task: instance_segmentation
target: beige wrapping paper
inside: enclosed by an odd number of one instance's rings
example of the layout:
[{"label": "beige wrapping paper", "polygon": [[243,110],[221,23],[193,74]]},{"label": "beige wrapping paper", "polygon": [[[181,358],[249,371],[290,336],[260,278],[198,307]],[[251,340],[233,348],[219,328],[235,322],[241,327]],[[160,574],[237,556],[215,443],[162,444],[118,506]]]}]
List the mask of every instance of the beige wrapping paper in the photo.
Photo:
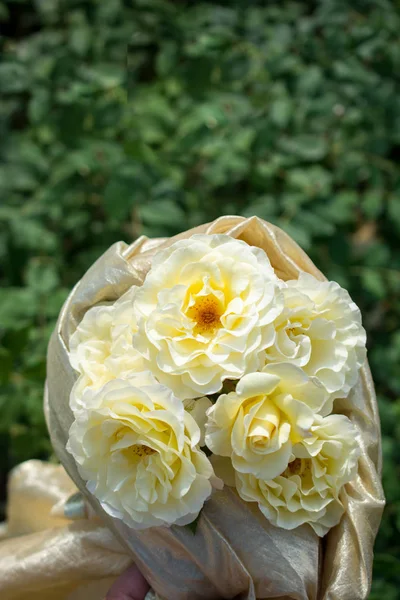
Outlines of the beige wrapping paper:
[{"label": "beige wrapping paper", "polygon": [[0,531],[0,600],[102,600],[116,578],[132,561],[126,550],[115,538],[108,528],[98,519],[88,519],[81,502],[81,511],[75,510],[74,519],[64,516],[66,500],[78,490],[60,465],[54,465],[35,460],[30,460],[16,467],[10,475],[8,486],[7,523],[2,525]]},{"label": "beige wrapping paper", "polygon": [[380,480],[381,458],[379,418],[373,384],[367,363],[362,369],[359,382],[347,401],[342,401],[340,408],[359,429],[362,439],[362,452],[357,479],[346,487],[345,503],[347,511],[341,522],[321,541],[307,524],[291,532],[274,527],[262,516],[255,505],[241,501],[234,491],[228,488],[216,493],[206,504],[195,537],[186,527],[156,528],[137,532],[130,529],[120,521],[107,515],[86,488],[72,457],[65,448],[73,416],[69,406],[69,395],[77,375],[68,363],[68,340],[88,308],[96,304],[115,300],[132,285],[141,285],[151,265],[152,257],[157,250],[196,233],[224,233],[265,250],[278,276],[285,280],[297,278],[301,271],[306,271],[323,280],[322,275],[296,243],[278,228],[259,219],[224,216],[211,223],[186,232],[170,239],[148,240],[142,237],[130,246],[120,242],[112,246],[89,270],[73,290],[63,308],[48,350],[48,375],[45,398],[46,415],[52,440],[56,453],[72,479],[98,514],[125,547],[162,600],[207,600],[238,597],[243,600],[274,598],[284,600],[366,600],[370,588],[374,541],[385,503]]}]

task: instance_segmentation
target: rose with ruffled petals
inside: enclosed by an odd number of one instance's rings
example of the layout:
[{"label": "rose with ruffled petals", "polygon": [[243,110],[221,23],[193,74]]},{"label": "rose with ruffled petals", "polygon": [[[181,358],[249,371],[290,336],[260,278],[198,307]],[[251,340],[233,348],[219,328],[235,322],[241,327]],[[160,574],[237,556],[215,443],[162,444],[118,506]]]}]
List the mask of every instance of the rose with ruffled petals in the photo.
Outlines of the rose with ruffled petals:
[{"label": "rose with ruffled petals", "polygon": [[96,306],[88,310],[70,340],[70,361],[75,370],[79,372],[80,376],[74,386],[71,394],[70,403],[72,409],[76,410],[82,407],[82,397],[86,388],[99,389],[110,380],[117,378],[127,378],[136,372],[144,371],[144,363],[141,355],[134,348],[132,344],[132,335],[138,330],[133,309],[133,302],[137,289],[134,285],[112,305]]},{"label": "rose with ruffled petals", "polygon": [[134,336],[133,344],[142,354],[149,368],[160,382],[171,388],[176,396],[183,400],[215,393],[220,390],[225,379],[238,379],[246,373],[256,371],[262,366],[263,350],[271,346],[275,338],[273,322],[282,310],[282,300],[276,276],[264,251],[225,235],[194,235],[190,239],[178,241],[155,256],[152,267],[135,299],[135,307],[138,323],[138,332]]},{"label": "rose with ruffled petals", "polygon": [[297,367],[289,364],[267,366],[262,372],[247,374],[239,382],[234,392],[221,395],[214,406],[209,409],[206,427],[206,444],[214,454],[230,458],[235,470],[242,473],[250,473],[262,479],[271,479],[283,472],[289,462],[293,446],[307,436],[314,421],[314,411],[322,408],[326,399],[326,393],[323,387]]},{"label": "rose with ruffled petals", "polygon": [[276,335],[275,343],[266,350],[266,363],[289,362],[298,366],[311,376],[316,376],[331,395],[331,399],[339,397],[346,397],[357,380],[359,370],[364,362],[366,354],[366,335],[361,323],[360,311],[347,292],[334,281],[320,281],[308,274],[302,273],[298,280],[290,281],[281,284],[285,307],[275,321]]},{"label": "rose with ruffled petals", "polygon": [[128,380],[112,380],[96,391],[87,388],[84,395],[85,410],[76,413],[76,419],[71,427],[67,449],[75,458],[81,477],[86,481],[89,491],[95,495],[107,513],[122,520],[133,529],[142,529],[154,526],[175,524],[182,525],[192,522],[197,516],[205,501],[211,494],[214,477],[213,469],[206,455],[199,449],[200,431],[193,418],[184,409],[182,402],[173,396],[172,392],[160,384],[148,373],[141,373]]},{"label": "rose with ruffled petals", "polygon": [[289,464],[283,473],[271,480],[265,480],[258,478],[252,474],[235,472],[237,490],[242,499],[251,502],[257,502],[260,510],[273,525],[291,530],[308,522],[319,536],[323,536],[334,526],[338,524],[344,512],[344,508],[340,496],[343,486],[355,478],[360,451],[357,431],[349,419],[342,415],[331,415],[327,417],[316,416],[314,424],[311,428],[311,435],[293,447],[293,453]]}]

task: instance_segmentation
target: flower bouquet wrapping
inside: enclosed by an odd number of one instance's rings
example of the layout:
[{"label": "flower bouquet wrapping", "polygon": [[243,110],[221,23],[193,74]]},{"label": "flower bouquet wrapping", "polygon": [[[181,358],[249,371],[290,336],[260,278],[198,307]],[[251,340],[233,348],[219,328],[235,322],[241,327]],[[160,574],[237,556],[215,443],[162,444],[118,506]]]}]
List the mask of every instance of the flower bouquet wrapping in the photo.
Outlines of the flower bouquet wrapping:
[{"label": "flower bouquet wrapping", "polygon": [[163,600],[201,600],[217,598],[323,600],[366,600],[370,586],[373,546],[384,502],[380,481],[380,429],[373,385],[366,360],[365,335],[358,307],[337,283],[327,281],[304,253],[283,231],[257,218],[223,217],[170,239],[139,239],[130,246],[117,242],[89,270],[72,291],[63,308],[49,346],[45,406],[52,442],[62,463],[89,503],[128,549],[157,594]]}]

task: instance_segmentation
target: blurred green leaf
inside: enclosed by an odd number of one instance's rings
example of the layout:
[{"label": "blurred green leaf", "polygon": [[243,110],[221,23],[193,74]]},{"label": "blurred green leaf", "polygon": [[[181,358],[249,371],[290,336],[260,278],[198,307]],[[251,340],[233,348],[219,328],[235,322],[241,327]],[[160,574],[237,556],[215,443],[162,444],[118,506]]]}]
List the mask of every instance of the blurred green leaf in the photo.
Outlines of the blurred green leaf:
[{"label": "blurred green leaf", "polygon": [[328,148],[326,140],[321,136],[316,136],[305,134],[294,137],[282,137],[279,141],[279,149],[284,152],[295,155],[297,157],[312,162],[321,160],[327,154]]},{"label": "blurred green leaf", "polygon": [[148,204],[141,206],[139,213],[142,220],[147,227],[163,228],[167,231],[171,229],[178,231],[180,231],[184,228],[185,218],[185,212],[171,200],[166,199],[164,200],[154,201]]},{"label": "blurred green leaf", "polygon": [[13,362],[11,354],[7,349],[0,347],[0,384],[5,385],[9,380],[10,376],[12,372]]},{"label": "blurred green leaf", "polygon": [[396,228],[399,233],[400,231],[400,194],[398,195],[394,195],[389,198],[388,207],[388,214],[390,219]]}]

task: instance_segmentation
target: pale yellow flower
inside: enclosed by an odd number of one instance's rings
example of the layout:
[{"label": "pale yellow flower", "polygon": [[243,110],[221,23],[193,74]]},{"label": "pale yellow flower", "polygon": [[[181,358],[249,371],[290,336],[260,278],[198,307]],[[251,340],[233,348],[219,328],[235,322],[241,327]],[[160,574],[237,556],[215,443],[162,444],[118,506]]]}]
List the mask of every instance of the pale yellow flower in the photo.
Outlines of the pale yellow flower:
[{"label": "pale yellow flower", "polygon": [[133,309],[133,303],[137,288],[133,286],[113,304],[104,306],[95,306],[87,311],[70,340],[69,356],[72,367],[81,374],[71,392],[70,404],[72,409],[76,410],[82,407],[82,397],[86,388],[99,389],[106,383],[112,379],[129,377],[134,373],[144,370],[144,363],[140,354],[132,346],[132,336],[138,330]]},{"label": "pale yellow flower", "polygon": [[99,390],[86,389],[84,396],[85,409],[76,413],[76,419],[71,428],[67,448],[74,457],[81,477],[86,481],[89,491],[96,496],[105,511],[135,529],[142,529],[154,526],[176,524],[183,525],[192,522],[197,516],[207,498],[211,495],[214,478],[213,469],[206,455],[199,449],[200,431],[193,418],[184,410],[182,402],[173,396],[172,392],[160,384],[148,373],[141,373],[128,380],[113,379]]},{"label": "pale yellow flower", "polygon": [[314,420],[314,411],[322,409],[327,396],[323,387],[307,375],[299,368],[289,364],[269,365],[261,372],[247,374],[239,381],[234,392],[221,395],[214,406],[208,410],[208,421],[206,425],[206,444],[214,454],[230,458],[235,470],[243,473],[250,473],[262,479],[271,479],[280,474],[287,467],[294,445],[308,435]]},{"label": "pale yellow flower", "polygon": [[[366,335],[361,323],[360,311],[347,292],[335,282],[329,281],[322,282],[310,275],[302,273],[297,281],[282,282],[281,286],[284,299],[284,309],[278,316],[275,322],[276,334],[275,342],[266,351],[266,363],[289,362],[298,366],[311,376],[316,376],[331,395],[331,401],[338,397],[346,397],[357,381],[359,370],[364,362],[366,354]],[[332,405],[327,404],[325,414],[329,414]]]},{"label": "pale yellow flower", "polygon": [[257,502],[260,510],[273,525],[290,530],[306,523],[310,525],[319,536],[323,536],[334,526],[338,524],[344,512],[341,496],[344,485],[356,478],[358,459],[360,455],[359,440],[356,429],[348,418],[342,415],[331,415],[327,417],[316,416],[310,432],[313,434],[294,446],[290,463],[282,474],[270,480],[263,480],[250,473],[235,473],[235,478],[237,490],[242,499],[251,502]]},{"label": "pale yellow flower", "polygon": [[256,371],[262,366],[263,351],[274,342],[275,332],[272,324],[282,309],[282,301],[277,279],[266,255],[262,250],[225,235],[195,235],[189,239],[178,241],[155,256],[152,267],[135,299],[135,308],[138,324],[138,333],[134,335],[134,345],[142,354],[149,368],[160,382],[171,388],[176,396],[182,399],[189,399],[214,393],[220,390],[225,379],[238,379],[245,373]]}]

